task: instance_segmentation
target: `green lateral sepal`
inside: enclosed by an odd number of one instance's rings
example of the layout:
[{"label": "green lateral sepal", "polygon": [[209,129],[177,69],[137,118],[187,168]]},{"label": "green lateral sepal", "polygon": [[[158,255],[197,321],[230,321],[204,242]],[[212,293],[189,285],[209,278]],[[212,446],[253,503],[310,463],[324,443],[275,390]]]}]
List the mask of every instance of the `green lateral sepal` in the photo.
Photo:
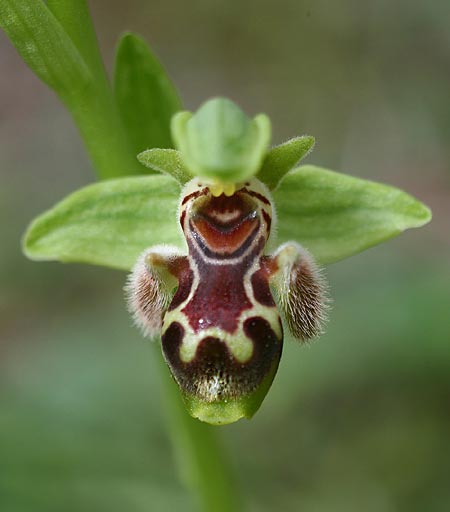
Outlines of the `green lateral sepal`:
[{"label": "green lateral sepal", "polygon": [[315,144],[315,140],[313,136],[303,135],[305,136],[296,137],[272,148],[270,150],[265,157],[261,168],[256,177],[261,181],[271,190],[275,189],[283,177],[298,164],[298,162],[306,156],[312,151]]}]

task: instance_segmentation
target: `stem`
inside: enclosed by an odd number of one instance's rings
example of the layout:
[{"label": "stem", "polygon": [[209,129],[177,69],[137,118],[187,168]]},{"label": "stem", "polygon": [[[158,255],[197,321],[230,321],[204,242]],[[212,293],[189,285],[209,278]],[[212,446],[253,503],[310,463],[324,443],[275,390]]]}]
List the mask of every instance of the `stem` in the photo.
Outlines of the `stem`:
[{"label": "stem", "polygon": [[195,494],[201,511],[210,512],[236,512],[242,509],[230,465],[226,459],[223,447],[220,442],[217,427],[211,426],[194,419],[189,416],[182,401],[178,388],[170,376],[167,368],[161,356],[159,344],[155,355],[158,362],[158,368],[163,386],[164,402],[176,460],[181,479],[185,485]]}]

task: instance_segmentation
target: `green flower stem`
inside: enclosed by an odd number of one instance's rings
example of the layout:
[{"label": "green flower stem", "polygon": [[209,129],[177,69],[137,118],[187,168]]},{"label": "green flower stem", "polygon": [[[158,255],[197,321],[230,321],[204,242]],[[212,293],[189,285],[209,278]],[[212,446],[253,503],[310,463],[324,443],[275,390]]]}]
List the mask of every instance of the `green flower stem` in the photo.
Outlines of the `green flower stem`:
[{"label": "green flower stem", "polygon": [[155,356],[158,361],[158,368],[163,386],[163,395],[172,438],[175,456],[181,480],[198,498],[199,510],[219,512],[238,512],[241,508],[232,471],[230,466],[227,462],[223,448],[219,442],[217,428],[206,424],[192,418],[188,414],[180,396],[179,390],[170,376],[166,366],[162,360],[160,348],[155,346]]}]

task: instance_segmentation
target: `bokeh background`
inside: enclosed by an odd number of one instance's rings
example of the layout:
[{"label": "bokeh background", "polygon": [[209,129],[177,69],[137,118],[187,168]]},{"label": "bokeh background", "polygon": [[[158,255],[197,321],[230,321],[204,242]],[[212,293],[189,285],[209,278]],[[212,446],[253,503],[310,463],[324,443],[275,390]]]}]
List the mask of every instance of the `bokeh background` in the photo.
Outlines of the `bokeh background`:
[{"label": "bokeh background", "polygon": [[[228,95],[252,115],[264,111],[272,117],[275,143],[304,132],[316,136],[317,145],[308,162],[402,187],[431,206],[435,217],[429,225],[327,268],[334,304],[326,335],[307,348],[288,343],[273,387],[255,419],[220,428],[248,511],[365,512],[439,512],[450,509],[450,243],[449,230],[450,200],[450,3],[445,0],[386,0],[329,2],[322,0],[194,1],[92,0],[90,5],[106,62],[111,69],[116,38],[126,28],[144,35],[166,67],[190,110],[212,95]],[[7,512],[195,510],[195,506],[178,480],[165,421],[154,352],[132,326],[123,301],[124,274],[95,267],[27,262],[20,250],[20,238],[29,220],[74,189],[95,180],[72,120],[53,94],[26,68],[5,36],[0,33],[0,510]]]}]

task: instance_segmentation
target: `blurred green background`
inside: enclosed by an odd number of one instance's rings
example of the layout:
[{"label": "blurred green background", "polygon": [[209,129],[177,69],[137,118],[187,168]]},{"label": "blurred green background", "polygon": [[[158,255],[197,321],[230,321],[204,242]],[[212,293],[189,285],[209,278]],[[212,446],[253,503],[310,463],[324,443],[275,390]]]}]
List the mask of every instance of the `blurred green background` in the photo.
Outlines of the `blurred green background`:
[{"label": "blurred green background", "polygon": [[[248,511],[354,512],[438,512],[450,509],[450,228],[450,94],[450,3],[445,0],[349,1],[191,1],[97,0],[89,2],[106,62],[110,65],[118,33],[129,28],[146,37],[168,70],[190,110],[212,95],[226,95],[239,103],[250,115],[265,111],[273,121],[275,143],[304,132],[316,136],[317,145],[308,162],[401,187],[427,203],[435,213],[432,224],[327,268],[334,304],[326,336],[306,348],[288,341],[276,381],[255,419],[220,428]],[[28,70],[2,32],[0,39],[0,504],[1,512],[195,510],[195,505],[178,480],[165,421],[154,352],[132,325],[123,303],[124,274],[99,268],[27,261],[20,253],[20,237],[30,219],[76,188],[95,180],[73,123],[54,95]]]}]

